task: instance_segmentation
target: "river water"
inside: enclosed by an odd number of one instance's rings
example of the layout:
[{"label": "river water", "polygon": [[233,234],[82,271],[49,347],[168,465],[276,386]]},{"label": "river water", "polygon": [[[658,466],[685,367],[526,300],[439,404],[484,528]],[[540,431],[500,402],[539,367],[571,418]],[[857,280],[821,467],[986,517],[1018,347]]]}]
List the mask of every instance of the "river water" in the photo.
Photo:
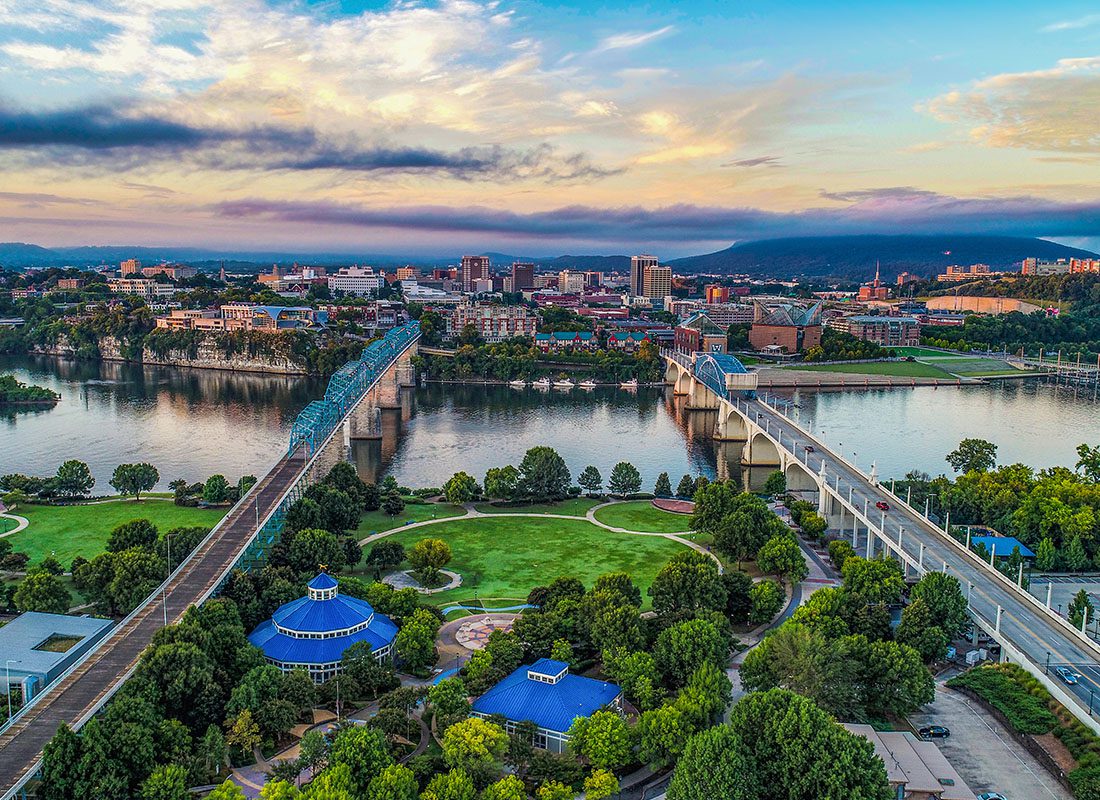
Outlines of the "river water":
[{"label": "river water", "polygon": [[[175,478],[198,480],[218,471],[233,480],[243,474],[264,472],[285,446],[292,421],[304,404],[324,394],[324,381],[307,378],[34,358],[0,358],[0,371],[13,372],[19,380],[46,386],[63,395],[57,407],[0,416],[0,473],[52,474],[60,462],[72,457],[88,462],[97,478],[96,492],[109,493],[107,481],[116,464],[144,460],[159,467],[162,488]],[[380,439],[354,442],[352,457],[367,480],[391,472],[403,483],[415,486],[439,485],[459,469],[481,478],[488,467],[518,463],[528,447],[548,443],[561,453],[574,475],[592,463],[607,477],[616,461],[629,460],[639,468],[646,489],[663,470],[676,482],[683,473],[739,477],[740,444],[713,441],[713,414],[686,411],[681,400],[662,389],[562,391],[432,384],[410,391],[404,412],[384,411]],[[1091,392],[1017,381],[979,386],[824,392],[798,391],[786,397],[795,404],[789,412],[867,469],[874,460],[880,476],[900,476],[913,467],[937,474],[948,469],[943,457],[964,437],[986,438],[998,445],[1001,462],[1021,461],[1039,467],[1075,463],[1078,442],[1100,443],[1100,404]]]}]

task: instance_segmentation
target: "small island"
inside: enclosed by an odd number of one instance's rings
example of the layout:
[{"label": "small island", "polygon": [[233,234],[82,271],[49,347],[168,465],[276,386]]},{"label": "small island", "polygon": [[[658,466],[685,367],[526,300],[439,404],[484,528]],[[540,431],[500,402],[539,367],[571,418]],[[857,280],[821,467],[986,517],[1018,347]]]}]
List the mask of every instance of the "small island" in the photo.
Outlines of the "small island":
[{"label": "small island", "polygon": [[25,384],[19,381],[12,375],[0,375],[0,407],[26,405],[54,405],[60,400],[60,395],[52,390],[38,386]]}]

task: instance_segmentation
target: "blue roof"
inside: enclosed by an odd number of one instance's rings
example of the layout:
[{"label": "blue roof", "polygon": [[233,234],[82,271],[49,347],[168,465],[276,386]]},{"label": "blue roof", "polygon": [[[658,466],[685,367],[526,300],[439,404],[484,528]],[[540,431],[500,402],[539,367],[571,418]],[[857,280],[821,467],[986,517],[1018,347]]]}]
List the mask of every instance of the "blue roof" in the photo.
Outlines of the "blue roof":
[{"label": "blue roof", "polygon": [[1026,558],[1034,558],[1036,554],[1016,538],[1008,536],[972,536],[970,540],[972,546],[982,544],[997,557],[1009,557],[1017,546],[1020,550],[1020,554]]},{"label": "blue roof", "polygon": [[316,590],[326,590],[338,587],[338,582],[327,573],[321,572],[308,584],[308,588]]},{"label": "blue roof", "polygon": [[398,628],[388,618],[376,613],[375,619],[370,626],[350,635],[325,639],[299,639],[279,632],[270,619],[262,623],[248,636],[250,643],[262,650],[266,657],[281,664],[304,665],[319,665],[339,662],[347,649],[358,642],[368,642],[373,652],[392,643]]},{"label": "blue roof", "polygon": [[272,618],[279,626],[296,631],[307,632],[335,631],[355,626],[367,620],[375,613],[373,608],[368,602],[352,597],[338,594],[332,598],[324,600],[316,600],[310,597],[303,597],[285,604],[275,611]]},{"label": "blue roof", "polygon": [[518,668],[473,703],[472,710],[477,713],[487,715],[499,714],[512,721],[531,721],[541,728],[562,733],[567,732],[575,719],[589,716],[601,708],[613,702],[621,693],[621,689],[614,684],[568,673],[553,684],[529,679],[528,670],[555,676],[568,666],[563,662],[541,659],[535,664]]}]

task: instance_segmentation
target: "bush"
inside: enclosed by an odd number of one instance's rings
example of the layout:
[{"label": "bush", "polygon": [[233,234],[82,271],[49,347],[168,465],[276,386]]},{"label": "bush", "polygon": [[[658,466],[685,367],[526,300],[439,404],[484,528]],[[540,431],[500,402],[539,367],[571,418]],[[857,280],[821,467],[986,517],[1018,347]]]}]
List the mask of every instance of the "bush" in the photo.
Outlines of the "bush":
[{"label": "bush", "polygon": [[845,540],[835,540],[829,543],[828,548],[829,557],[833,564],[838,570],[842,568],[845,560],[855,555],[854,550],[850,543]]},{"label": "bush", "polygon": [[968,689],[1002,713],[1015,730],[1021,733],[1040,735],[1051,732],[1058,724],[1058,719],[1049,709],[1050,695],[1030,676],[1017,674],[1021,669],[1014,665],[1002,664],[979,667],[948,680],[947,685],[954,688],[961,687]]}]

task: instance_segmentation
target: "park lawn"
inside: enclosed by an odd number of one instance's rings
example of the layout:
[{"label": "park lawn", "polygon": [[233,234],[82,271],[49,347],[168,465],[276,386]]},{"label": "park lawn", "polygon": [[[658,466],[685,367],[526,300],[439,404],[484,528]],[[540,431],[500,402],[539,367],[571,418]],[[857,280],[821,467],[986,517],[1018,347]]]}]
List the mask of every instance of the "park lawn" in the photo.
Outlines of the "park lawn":
[{"label": "park lawn", "polygon": [[463,576],[463,586],[428,596],[427,600],[439,606],[472,601],[476,590],[478,598],[525,598],[532,588],[562,576],[577,577],[589,588],[600,574],[627,571],[642,591],[643,608],[650,607],[646,591],[657,573],[671,557],[684,550],[684,546],[664,537],[618,534],[604,530],[584,520],[571,520],[502,516],[498,518],[461,519],[392,534],[389,538],[408,548],[422,538],[439,538],[449,542],[454,559],[445,567]]},{"label": "park lawn", "polygon": [[0,535],[14,529],[18,524],[16,521],[6,517],[0,517]]},{"label": "park lawn", "polygon": [[491,514],[555,514],[582,517],[586,515],[587,511],[603,501],[586,498],[571,498],[563,501],[502,507],[497,507],[489,503],[478,503],[475,507],[479,512]]},{"label": "park lawn", "polygon": [[795,365],[787,368],[803,371],[810,371],[855,374],[883,375],[909,377],[921,377],[951,379],[955,376],[936,366],[919,362],[888,361],[886,362],[874,362],[843,364],[822,364],[818,365],[806,364]]},{"label": "park lawn", "polygon": [[914,347],[903,346],[888,348],[895,351],[896,354],[901,357],[914,357],[919,359],[930,358],[947,358],[959,355],[953,352],[918,346]]},{"label": "park lawn", "polygon": [[465,509],[460,506],[442,503],[428,503],[424,504],[407,504],[402,513],[392,517],[381,510],[366,512],[362,515],[360,523],[355,532],[356,538],[361,539],[378,532],[402,526],[408,523],[432,519],[460,516],[465,513]]},{"label": "park lawn", "polygon": [[682,532],[690,530],[690,515],[676,514],[655,508],[649,500],[640,500],[613,504],[600,509],[594,514],[597,520],[610,526],[636,531],[670,533]]},{"label": "park lawn", "polygon": [[34,565],[52,553],[67,569],[72,559],[79,555],[90,559],[103,552],[111,531],[120,524],[139,518],[149,519],[161,532],[178,527],[192,526],[213,527],[226,513],[226,509],[206,509],[178,506],[167,500],[143,500],[139,502],[123,501],[82,505],[52,506],[21,504],[16,512],[30,520],[25,530],[8,538],[14,550],[25,552],[30,556],[30,564]]}]

